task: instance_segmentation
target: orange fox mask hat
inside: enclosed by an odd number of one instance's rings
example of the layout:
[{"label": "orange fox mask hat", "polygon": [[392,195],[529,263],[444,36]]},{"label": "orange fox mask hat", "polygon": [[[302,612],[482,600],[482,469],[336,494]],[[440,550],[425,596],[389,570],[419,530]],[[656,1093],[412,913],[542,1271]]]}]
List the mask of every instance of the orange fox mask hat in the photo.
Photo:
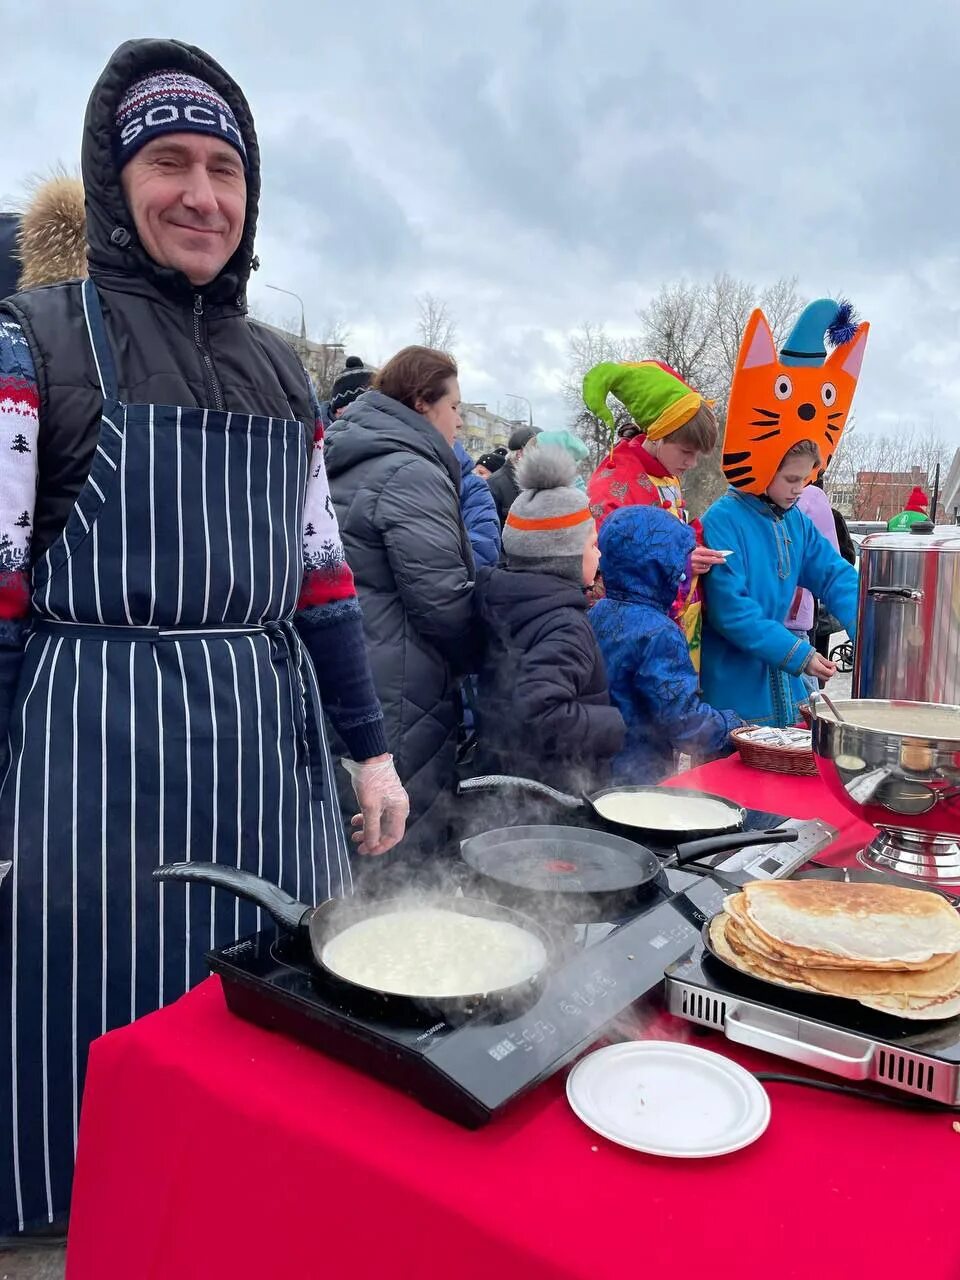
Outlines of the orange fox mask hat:
[{"label": "orange fox mask hat", "polygon": [[[754,311],[747,322],[730,391],[721,465],[728,483],[740,492],[763,495],[777,472],[786,453],[801,440],[811,439],[819,446],[824,468],[833,456],[849,414],[862,363],[870,325],[854,323],[850,305],[823,298],[806,306],[779,356],[768,322],[760,309]],[[829,335],[835,346],[827,357],[823,335]],[[811,481],[820,467],[811,471]]]}]

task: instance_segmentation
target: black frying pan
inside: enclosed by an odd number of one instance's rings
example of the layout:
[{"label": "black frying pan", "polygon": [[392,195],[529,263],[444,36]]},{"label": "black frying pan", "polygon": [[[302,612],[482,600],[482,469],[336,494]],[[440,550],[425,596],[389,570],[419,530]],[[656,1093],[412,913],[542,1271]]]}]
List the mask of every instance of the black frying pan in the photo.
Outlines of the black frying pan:
[{"label": "black frying pan", "polygon": [[589,898],[596,898],[598,909],[623,905],[647,892],[661,876],[664,866],[682,865],[713,854],[751,845],[794,842],[799,833],[793,828],[723,834],[681,843],[665,858],[658,857],[654,850],[633,840],[588,828],[543,825],[502,828],[470,837],[461,843],[461,858],[479,877],[493,882],[532,909],[537,902],[579,897],[585,906]]},{"label": "black frying pan", "polygon": [[[606,829],[629,838],[650,840],[659,844],[700,839],[741,831],[746,817],[744,808],[723,797],[691,789],[644,785],[614,785],[580,797],[565,793],[539,781],[506,775],[487,775],[460,781],[457,794],[465,795],[485,792],[520,793],[544,799],[561,809],[588,813]],[[711,800],[724,807],[730,819],[722,826],[709,828],[681,827],[668,829],[616,822],[604,817],[597,807],[599,800],[614,794],[665,794]]]},{"label": "black frying pan", "polygon": [[329,899],[314,907],[300,902],[270,881],[227,865],[204,862],[183,862],[162,865],[153,871],[153,878],[160,881],[198,882],[224,889],[263,908],[284,931],[302,940],[312,956],[318,979],[348,999],[352,1007],[358,1005],[384,1016],[406,1017],[414,1010],[445,1018],[494,1012],[517,1014],[534,1003],[541,991],[550,967],[552,945],[549,936],[536,922],[512,909],[489,901],[437,894],[416,898],[416,906],[430,906],[478,917],[505,921],[535,935],[547,950],[547,964],[523,982],[497,990],[457,996],[425,996],[403,995],[368,987],[343,978],[324,963],[323,954],[326,944],[346,928],[362,920],[412,907],[412,898],[365,901],[358,899]]}]

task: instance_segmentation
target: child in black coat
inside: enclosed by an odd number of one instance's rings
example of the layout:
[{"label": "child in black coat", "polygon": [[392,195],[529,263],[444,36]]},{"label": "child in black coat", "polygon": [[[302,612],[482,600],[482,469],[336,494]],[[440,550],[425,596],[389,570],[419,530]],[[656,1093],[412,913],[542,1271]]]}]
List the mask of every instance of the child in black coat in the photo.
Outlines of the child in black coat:
[{"label": "child in black coat", "polygon": [[526,450],[516,472],[522,491],[511,507],[503,531],[504,565],[479,571],[476,588],[480,611],[488,630],[488,651],[480,677],[480,770],[533,778],[563,788],[601,781],[622,744],[625,730],[621,714],[611,705],[602,657],[586,615],[585,588],[595,582],[599,561],[596,531],[585,492],[573,487],[575,464],[566,451],[549,445]]}]

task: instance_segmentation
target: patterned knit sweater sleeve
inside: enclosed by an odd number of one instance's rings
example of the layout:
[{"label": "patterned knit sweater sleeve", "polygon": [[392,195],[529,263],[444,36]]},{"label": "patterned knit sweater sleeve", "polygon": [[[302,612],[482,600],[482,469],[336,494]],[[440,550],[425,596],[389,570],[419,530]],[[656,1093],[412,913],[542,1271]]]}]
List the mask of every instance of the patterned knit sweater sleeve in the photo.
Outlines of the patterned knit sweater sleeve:
[{"label": "patterned knit sweater sleeve", "polygon": [[317,419],[304,510],[303,536],[304,574],[295,620],[295,624],[312,659],[324,708],[351,756],[359,761],[388,752],[382,714],[369,666],[360,607],[351,570],[347,565],[329,489],[323,455],[324,435],[320,407],[311,385],[311,398]]},{"label": "patterned knit sweater sleeve", "polygon": [[13,320],[0,316],[0,764],[6,764],[9,724],[29,624],[30,604],[30,544],[37,484],[38,407],[39,395],[35,371],[24,333]]}]

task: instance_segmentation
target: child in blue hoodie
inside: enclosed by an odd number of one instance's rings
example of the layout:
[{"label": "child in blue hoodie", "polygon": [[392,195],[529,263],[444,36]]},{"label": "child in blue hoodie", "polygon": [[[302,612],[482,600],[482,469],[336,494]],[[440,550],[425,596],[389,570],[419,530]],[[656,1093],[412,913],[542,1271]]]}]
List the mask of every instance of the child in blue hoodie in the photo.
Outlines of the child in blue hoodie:
[{"label": "child in blue hoodie", "polygon": [[683,631],[670,614],[697,539],[690,527],[659,507],[637,505],[615,510],[602,525],[599,540],[606,594],[588,614],[607,668],[611,699],[621,713],[627,726],[625,745],[613,762],[613,781],[635,784],[655,782],[675,771],[675,753],[682,752],[702,759],[726,753],[731,747],[729,734],[743,723],[733,711],[717,711],[700,697],[697,678]]},{"label": "child in blue hoodie", "polygon": [[797,637],[783,624],[798,586],[806,588],[836,616],[852,638],[856,631],[858,575],[796,505],[813,469],[823,465],[817,443],[802,439],[786,453],[779,468],[762,496],[731,489],[708,509],[702,520],[708,546],[733,552],[724,564],[716,566],[707,579],[701,674],[705,697],[729,699],[746,721],[784,727],[800,722],[799,706],[809,695],[802,675],[828,680],[835,672],[835,664],[821,657],[805,637]]}]

